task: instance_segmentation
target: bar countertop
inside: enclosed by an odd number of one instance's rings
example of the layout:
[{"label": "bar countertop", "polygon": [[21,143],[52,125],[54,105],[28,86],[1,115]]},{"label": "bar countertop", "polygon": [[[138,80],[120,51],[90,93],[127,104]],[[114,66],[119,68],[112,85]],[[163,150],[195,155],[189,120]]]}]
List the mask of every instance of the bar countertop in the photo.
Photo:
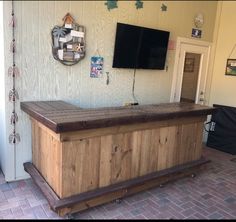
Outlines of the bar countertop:
[{"label": "bar countertop", "polygon": [[21,102],[21,109],[35,119],[55,132],[59,133],[107,127],[122,125],[142,123],[172,119],[176,118],[206,115],[212,114],[216,109],[212,107],[188,103],[168,103],[148,105],[127,106],[98,108],[89,108],[84,109],[63,101],[33,101],[31,102]]}]

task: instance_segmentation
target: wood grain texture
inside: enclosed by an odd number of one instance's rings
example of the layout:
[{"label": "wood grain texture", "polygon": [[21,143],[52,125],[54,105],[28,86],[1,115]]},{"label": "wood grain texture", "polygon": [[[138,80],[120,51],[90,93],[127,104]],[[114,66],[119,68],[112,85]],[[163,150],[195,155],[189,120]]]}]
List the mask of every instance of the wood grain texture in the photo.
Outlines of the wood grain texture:
[{"label": "wood grain texture", "polygon": [[[52,58],[49,60],[53,61],[54,66],[53,67],[54,74],[53,79],[54,84],[52,89],[53,99],[58,98],[62,98],[65,96],[63,95],[68,95],[68,88],[72,86],[71,85],[69,81],[69,76],[71,76],[71,71],[70,67],[64,65],[57,61],[53,58],[51,53],[50,53]],[[59,25],[59,26],[63,25],[63,23],[62,19],[69,10],[70,8],[70,2],[66,1],[55,1],[54,4],[55,4],[54,8],[55,18],[54,24],[52,25],[50,31],[55,25]]]},{"label": "wood grain texture", "polygon": [[32,142],[33,140],[32,149],[32,156],[33,162],[36,167],[48,182],[55,192],[59,194],[61,192],[62,170],[61,172],[62,164],[62,144],[57,140],[53,137],[51,133],[48,133],[49,130],[48,130],[43,127],[43,128],[39,125],[37,121],[32,121]]},{"label": "wood grain texture", "polygon": [[113,135],[112,155],[111,164],[111,184],[112,184],[129,179],[131,174],[131,156],[132,150],[131,146],[132,138],[132,133],[129,133],[125,134],[121,134]]},{"label": "wood grain texture", "polygon": [[[47,111],[47,102],[21,102],[21,109],[30,115],[37,120],[41,122],[52,130],[57,133],[65,132],[69,132],[78,130],[99,128],[115,126],[120,125],[141,123],[171,119],[185,117],[191,117],[211,114],[215,109],[211,107],[196,104],[184,103],[168,103],[156,105],[143,105],[127,107],[113,107],[109,108],[87,109],[66,109],[60,108],[56,111]],[[45,110],[41,111],[40,109],[35,110],[35,104],[41,107],[45,106]]]},{"label": "wood grain texture", "polygon": [[141,148],[142,131],[133,131],[132,136],[133,136],[132,141],[133,139],[132,147],[131,164],[132,162],[131,169],[131,178],[134,178],[139,176],[140,174],[140,166],[141,156],[141,152],[142,146]]},{"label": "wood grain texture", "polygon": [[113,139],[112,135],[107,135],[109,136],[102,136],[101,139],[100,158],[100,163],[99,172],[100,170],[99,177],[99,187],[101,187],[108,186],[110,183],[111,185],[111,177],[110,177],[112,170],[111,166],[112,158],[112,147],[113,143],[112,139]]},{"label": "wood grain texture", "polygon": [[200,159],[202,152],[202,135],[204,116],[193,117],[168,120],[166,124],[149,123],[149,125],[141,126],[142,124],[127,125],[120,128],[120,126],[110,128],[110,131],[106,129],[96,129],[96,135],[93,130],[89,131],[77,131],[78,136],[73,135],[67,138],[74,138],[69,141],[61,140],[60,134],[57,134],[36,120],[32,119],[33,161],[34,164],[60,198],[64,198],[105,187],[162,170],[167,169],[193,161]]},{"label": "wood grain texture", "polygon": [[204,122],[199,122],[195,124],[197,125],[196,128],[196,138],[195,142],[196,142],[194,151],[192,157],[192,161],[195,157],[196,159],[201,157],[202,155],[202,148],[203,150],[202,146],[203,136],[202,130],[204,127]]},{"label": "wood grain texture", "polygon": [[[38,52],[39,52],[37,62],[37,76],[38,78],[39,92],[37,96],[38,97],[33,100],[37,100],[37,98],[42,98],[55,99],[58,95],[54,92],[55,84],[57,77],[55,70],[54,72],[55,63],[50,49],[52,44],[51,43],[51,30],[57,22],[55,20],[57,11],[55,9],[55,5],[56,1],[39,1],[39,6],[37,12],[39,19],[39,25],[37,28],[38,30],[36,31],[36,26],[34,29],[38,36],[38,43],[39,47]],[[48,82],[54,82],[53,86],[47,88]],[[42,27],[51,27],[47,29],[47,30]],[[24,47],[26,47],[25,45],[24,43]],[[30,100],[30,95],[29,98]]]},{"label": "wood grain texture", "polygon": [[164,184],[170,181],[174,181],[181,178],[185,177],[197,172],[202,169],[204,169],[204,165],[210,162],[201,158],[200,160],[189,163],[191,164],[186,164],[179,167],[175,167],[171,169],[165,170],[160,171],[152,174],[127,181],[121,182],[121,183],[102,188],[91,192],[84,193],[80,195],[76,195],[70,198],[67,198],[57,201],[53,208],[59,215],[63,216],[69,213],[73,213],[85,210],[90,208],[96,206],[121,198],[126,197],[133,194]]},{"label": "wood grain texture", "polygon": [[198,117],[187,118],[183,117],[183,118],[174,119],[158,121],[154,121],[146,123],[123,125],[116,126],[103,128],[87,130],[76,131],[63,133],[58,134],[61,142],[79,140],[81,139],[94,137],[98,136],[102,136],[110,134],[115,135],[113,134],[125,133],[142,130],[148,129],[152,129],[174,125],[186,124],[194,122],[201,122],[205,120],[205,116],[196,116]]},{"label": "wood grain texture", "polygon": [[172,162],[171,164],[168,162],[168,158],[172,157],[174,153],[170,152],[172,149],[171,144],[173,143],[171,142],[173,138],[170,138],[174,136],[174,134],[171,134],[171,130],[176,127],[163,127],[165,128],[161,128],[160,132],[159,141],[158,146],[159,144],[158,157],[158,170],[160,170],[168,168],[168,164],[169,165],[173,164]]},{"label": "wood grain texture", "polygon": [[149,168],[149,164],[151,160],[152,153],[150,151],[150,147],[152,139],[151,136],[151,130],[144,130],[141,135],[141,139],[140,144],[141,142],[140,162],[140,168],[139,175],[144,175],[151,172]]},{"label": "wood grain texture", "polygon": [[82,181],[79,182],[82,182],[81,192],[84,192],[88,190],[93,190],[99,187],[99,174],[100,154],[100,144],[101,138],[97,137],[96,138],[90,139],[88,141],[88,146],[86,147],[85,154],[83,160],[83,168]]},{"label": "wood grain texture", "polygon": [[[85,141],[78,141],[75,143],[69,142],[63,143],[63,169],[59,169],[63,172],[62,173],[63,180],[61,185],[63,189],[59,195],[61,197],[67,196],[65,194],[65,193],[69,196],[77,192],[80,193],[82,189],[83,174],[84,166],[84,159],[86,152],[87,145],[88,141],[83,140]],[[78,149],[75,148],[78,147]]]}]

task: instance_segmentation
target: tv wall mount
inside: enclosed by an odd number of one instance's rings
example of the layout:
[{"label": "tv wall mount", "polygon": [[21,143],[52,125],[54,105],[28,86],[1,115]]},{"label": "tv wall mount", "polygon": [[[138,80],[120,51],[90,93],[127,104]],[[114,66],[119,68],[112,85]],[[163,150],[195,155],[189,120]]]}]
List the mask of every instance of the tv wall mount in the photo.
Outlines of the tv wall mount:
[{"label": "tv wall mount", "polygon": [[67,13],[62,20],[65,22],[62,26],[55,25],[51,32],[52,40],[52,52],[54,59],[58,60],[60,62],[65,65],[71,66],[77,63],[85,57],[85,27],[80,25],[76,23],[73,17],[68,13]]}]

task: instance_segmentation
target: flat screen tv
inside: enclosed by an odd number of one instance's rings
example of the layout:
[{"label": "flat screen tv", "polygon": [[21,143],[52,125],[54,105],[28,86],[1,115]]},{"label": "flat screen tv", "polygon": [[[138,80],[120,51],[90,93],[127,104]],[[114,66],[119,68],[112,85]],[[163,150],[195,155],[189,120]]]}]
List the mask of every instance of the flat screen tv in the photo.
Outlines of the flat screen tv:
[{"label": "flat screen tv", "polygon": [[157,69],[162,70],[165,68],[165,64],[169,37],[169,32],[167,31],[160,30],[143,27],[126,24],[121,23],[117,23],[115,43],[114,53],[113,60],[112,68],[124,68],[147,69]]}]

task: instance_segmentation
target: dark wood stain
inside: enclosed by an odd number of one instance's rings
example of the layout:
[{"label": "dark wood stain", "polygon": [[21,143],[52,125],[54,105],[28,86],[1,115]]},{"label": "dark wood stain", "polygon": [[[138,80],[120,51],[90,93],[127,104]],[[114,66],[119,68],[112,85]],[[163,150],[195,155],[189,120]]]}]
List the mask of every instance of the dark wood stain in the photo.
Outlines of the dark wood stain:
[{"label": "dark wood stain", "polygon": [[33,102],[21,102],[21,109],[32,117],[40,122],[55,132],[58,133],[82,130],[108,127],[120,125],[143,123],[148,122],[172,119],[183,117],[191,117],[211,114],[217,109],[212,107],[195,104],[185,103],[169,103],[153,105],[142,105],[125,107],[110,107],[102,108],[84,109],[70,104],[63,101],[35,101]]}]

